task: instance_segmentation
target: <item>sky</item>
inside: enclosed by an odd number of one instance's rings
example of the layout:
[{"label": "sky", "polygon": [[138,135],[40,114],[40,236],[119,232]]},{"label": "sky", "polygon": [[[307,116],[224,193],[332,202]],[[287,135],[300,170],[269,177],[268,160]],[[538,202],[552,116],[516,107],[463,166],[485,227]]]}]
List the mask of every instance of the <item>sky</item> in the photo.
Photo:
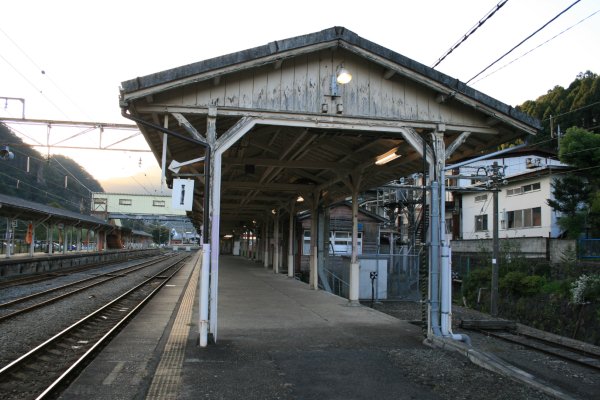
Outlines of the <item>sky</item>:
[{"label": "sky", "polygon": [[[137,77],[335,26],[343,26],[362,37],[424,64],[431,66],[498,4],[501,0],[339,1],[243,1],[141,0],[115,1],[22,0],[3,3],[0,18],[0,117],[20,118],[23,111],[21,101],[2,99],[8,97],[25,99],[25,117],[29,119],[62,120],[132,124],[120,115],[118,96],[121,82]],[[568,86],[581,71],[600,73],[600,0],[581,0],[574,6],[471,83],[472,87],[507,104],[515,106],[538,97],[557,85]],[[509,0],[435,69],[466,82],[572,4],[574,0]],[[160,192],[160,174],[158,164],[139,135],[112,146],[120,151],[75,150],[37,148],[44,154],[61,153],[74,159],[110,189],[111,182],[128,177],[138,192]],[[131,135],[136,131],[115,130],[82,132],[82,128],[51,127],[50,143],[54,144],[75,134],[81,135],[61,144],[72,146],[115,143]],[[19,124],[12,126],[27,143],[47,144],[48,127]]]}]

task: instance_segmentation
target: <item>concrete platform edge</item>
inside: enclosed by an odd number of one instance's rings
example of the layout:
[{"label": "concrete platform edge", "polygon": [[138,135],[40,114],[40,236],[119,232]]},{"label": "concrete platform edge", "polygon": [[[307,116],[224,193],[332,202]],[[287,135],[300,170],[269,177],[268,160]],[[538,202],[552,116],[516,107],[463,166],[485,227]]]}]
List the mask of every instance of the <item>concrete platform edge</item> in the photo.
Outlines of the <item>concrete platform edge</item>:
[{"label": "concrete platform edge", "polygon": [[541,381],[534,376],[510,364],[490,353],[480,351],[468,346],[464,343],[443,337],[433,336],[424,340],[424,344],[431,347],[457,352],[465,357],[474,364],[488,370],[529,386],[546,394],[561,400],[578,400],[573,397],[568,395],[544,382]]}]

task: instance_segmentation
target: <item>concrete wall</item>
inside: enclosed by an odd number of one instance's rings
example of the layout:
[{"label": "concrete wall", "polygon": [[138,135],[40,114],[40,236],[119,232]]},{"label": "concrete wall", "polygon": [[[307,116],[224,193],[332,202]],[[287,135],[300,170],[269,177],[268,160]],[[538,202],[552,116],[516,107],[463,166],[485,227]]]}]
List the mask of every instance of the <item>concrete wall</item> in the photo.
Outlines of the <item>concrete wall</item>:
[{"label": "concrete wall", "polygon": [[[508,248],[511,252],[520,253],[525,257],[530,258],[542,258],[555,263],[560,262],[568,248],[576,249],[576,240],[555,239],[540,237],[523,237],[521,238],[512,238],[508,239],[504,238],[500,238],[500,246],[501,250]],[[492,252],[492,239],[479,239],[477,240],[455,240],[451,242],[452,253],[457,254],[476,253],[484,251]]]},{"label": "concrete wall", "polygon": [[71,268],[83,266],[91,264],[112,261],[123,261],[133,257],[137,257],[153,255],[159,253],[159,249],[148,249],[144,250],[108,251],[103,252],[83,253],[62,255],[42,256],[37,256],[33,258],[27,258],[17,257],[9,259],[0,260],[0,277],[4,278],[17,276],[62,271]]}]

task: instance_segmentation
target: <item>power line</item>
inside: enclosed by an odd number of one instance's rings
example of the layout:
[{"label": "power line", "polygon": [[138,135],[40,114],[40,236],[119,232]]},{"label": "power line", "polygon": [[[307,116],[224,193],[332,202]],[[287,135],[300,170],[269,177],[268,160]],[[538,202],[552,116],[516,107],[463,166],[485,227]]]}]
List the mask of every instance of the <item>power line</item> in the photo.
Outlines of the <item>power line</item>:
[{"label": "power line", "polygon": [[4,173],[5,172],[0,172],[0,175],[3,175],[18,182],[19,183],[39,191],[46,194],[47,196],[51,196],[58,199],[71,204],[78,207],[81,205],[79,204],[71,201],[60,196],[44,190],[32,185],[28,184],[28,183],[9,175]]},{"label": "power line", "polygon": [[[73,101],[61,88],[48,74],[45,70],[41,67],[12,39],[5,31],[0,28],[0,32],[2,32],[11,43],[23,54],[36,69],[40,71],[40,72],[66,99],[80,111],[89,118],[89,115],[82,109],[80,107],[77,102]],[[65,115],[64,111],[62,115]]]},{"label": "power line", "polygon": [[520,56],[505,64],[501,67],[497,69],[477,80],[472,84],[475,84],[501,70],[520,59],[536,50],[546,44],[553,40],[564,33],[565,33],[576,26],[600,12],[600,10],[598,10],[593,13],[562,31],[551,38],[542,43],[530,50]]},{"label": "power line", "polygon": [[57,106],[54,102],[45,95],[41,89],[40,89],[33,83],[22,73],[3,56],[0,53],[0,58],[1,58],[16,72],[36,91],[43,97],[52,105],[62,114],[67,118],[69,118],[68,117],[61,108]]},{"label": "power line", "polygon": [[520,42],[515,46],[505,53],[474,76],[465,83],[468,84],[473,80],[486,71],[491,67],[509,54],[539,32],[567,11],[582,0],[577,0],[562,11],[535,31]]},{"label": "power line", "polygon": [[440,57],[432,67],[433,69],[438,65],[449,55],[465,41],[481,26],[497,12],[501,7],[505,5],[508,0],[502,0],[491,10],[477,23],[466,33],[449,49]]},{"label": "power line", "polygon": [[[600,100],[596,102],[592,103],[578,108],[573,110],[568,111],[564,113],[550,117],[555,119],[562,116],[572,113],[591,107],[595,105],[600,104]],[[547,118],[545,119],[541,121],[544,122],[550,120],[550,118]]]}]

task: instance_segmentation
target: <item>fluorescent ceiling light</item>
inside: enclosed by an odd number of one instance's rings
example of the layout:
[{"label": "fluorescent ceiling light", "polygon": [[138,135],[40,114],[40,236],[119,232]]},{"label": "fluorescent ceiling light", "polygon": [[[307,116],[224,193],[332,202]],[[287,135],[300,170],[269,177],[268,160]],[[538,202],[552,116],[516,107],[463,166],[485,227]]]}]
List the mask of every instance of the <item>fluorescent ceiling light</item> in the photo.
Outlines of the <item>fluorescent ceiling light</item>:
[{"label": "fluorescent ceiling light", "polygon": [[382,165],[387,163],[400,157],[402,155],[398,154],[397,155],[398,147],[395,148],[381,155],[376,157],[375,165]]}]

